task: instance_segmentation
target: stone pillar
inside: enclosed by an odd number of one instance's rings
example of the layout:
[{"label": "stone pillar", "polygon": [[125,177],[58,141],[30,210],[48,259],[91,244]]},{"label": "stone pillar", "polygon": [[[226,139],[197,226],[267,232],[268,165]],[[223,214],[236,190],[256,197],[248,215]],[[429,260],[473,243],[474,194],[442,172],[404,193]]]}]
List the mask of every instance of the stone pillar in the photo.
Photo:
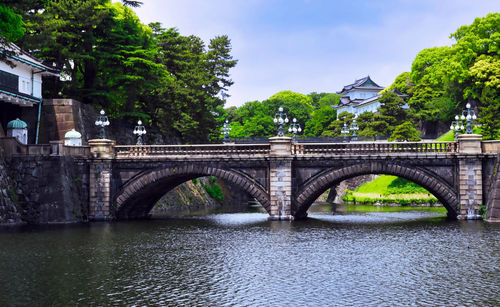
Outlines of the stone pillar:
[{"label": "stone pillar", "polygon": [[91,156],[95,158],[105,158],[110,159],[114,158],[114,148],[115,142],[111,140],[105,139],[93,139],[88,141],[90,148]]},{"label": "stone pillar", "polygon": [[93,140],[89,140],[91,155],[93,158],[90,164],[89,185],[89,219],[94,221],[103,220],[109,220],[113,217],[110,215],[111,193],[112,161],[114,157],[114,141],[105,139],[95,139]]},{"label": "stone pillar", "polygon": [[461,219],[481,219],[481,215],[479,215],[479,206],[483,204],[482,189],[482,162],[479,156],[482,152],[481,147],[481,143],[482,135],[473,134],[458,135],[459,151],[459,196],[460,208],[458,218]]},{"label": "stone pillar", "polygon": [[49,142],[50,146],[50,151],[51,151],[50,155],[53,156],[62,156],[63,154],[63,142],[61,141],[57,141],[57,140],[55,141],[51,141]]},{"label": "stone pillar", "polygon": [[47,143],[52,140],[59,140],[64,141],[64,134],[72,129],[83,131],[82,126],[80,112],[80,102],[72,99],[44,99],[42,106],[42,114],[40,128],[39,143],[42,144]]},{"label": "stone pillar", "polygon": [[274,137],[270,139],[270,190],[270,220],[292,220],[293,218],[291,213],[292,199],[292,153],[291,155],[292,138],[288,137]]}]

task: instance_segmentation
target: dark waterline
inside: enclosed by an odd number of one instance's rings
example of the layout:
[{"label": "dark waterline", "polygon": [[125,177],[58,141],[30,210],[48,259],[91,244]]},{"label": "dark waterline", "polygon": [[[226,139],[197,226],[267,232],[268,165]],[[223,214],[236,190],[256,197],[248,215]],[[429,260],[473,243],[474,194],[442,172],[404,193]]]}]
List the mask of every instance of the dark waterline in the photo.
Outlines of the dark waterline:
[{"label": "dark waterline", "polygon": [[209,306],[389,306],[397,305],[492,306],[499,305],[500,277],[500,225],[481,222],[448,221],[440,214],[422,211],[403,212],[375,212],[339,214],[313,213],[308,220],[290,222],[268,221],[265,213],[224,214],[154,220],[33,227],[13,227],[0,229],[0,305],[59,306],[84,305],[162,305]]}]

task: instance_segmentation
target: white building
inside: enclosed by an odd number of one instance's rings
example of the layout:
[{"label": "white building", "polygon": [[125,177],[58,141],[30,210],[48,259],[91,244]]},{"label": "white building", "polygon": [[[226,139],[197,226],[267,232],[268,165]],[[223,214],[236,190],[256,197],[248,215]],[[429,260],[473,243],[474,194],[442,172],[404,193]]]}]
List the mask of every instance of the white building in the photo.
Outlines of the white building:
[{"label": "white building", "polygon": [[[0,136],[5,136],[7,123],[14,119],[19,118],[26,122],[31,135],[36,139],[38,135],[37,127],[40,114],[39,114],[42,101],[42,76],[59,76],[59,70],[53,67],[47,66],[40,60],[23,51],[16,45],[11,43],[6,47],[0,45],[0,52],[4,59],[0,61]],[[6,61],[10,61],[13,66],[9,65]],[[32,142],[36,142],[34,138]]]},{"label": "white building", "polygon": [[369,76],[357,80],[353,83],[345,86],[337,94],[343,95],[340,99],[339,105],[333,106],[337,111],[337,116],[344,111],[355,114],[360,114],[367,111],[376,112],[381,103],[377,99],[381,96],[377,94],[385,88],[375,83]]},{"label": "white building", "polygon": [[[340,99],[339,104],[331,107],[337,110],[337,120],[339,114],[345,111],[357,115],[367,112],[371,112],[375,113],[381,105],[379,99],[381,95],[379,93],[385,88],[378,85],[368,76],[357,80],[352,84],[347,85],[343,87],[342,91],[337,92],[337,94],[343,95]],[[393,92],[398,96],[404,99],[409,96],[400,93],[396,88],[390,91]],[[406,109],[410,107],[406,104],[402,108]]]}]

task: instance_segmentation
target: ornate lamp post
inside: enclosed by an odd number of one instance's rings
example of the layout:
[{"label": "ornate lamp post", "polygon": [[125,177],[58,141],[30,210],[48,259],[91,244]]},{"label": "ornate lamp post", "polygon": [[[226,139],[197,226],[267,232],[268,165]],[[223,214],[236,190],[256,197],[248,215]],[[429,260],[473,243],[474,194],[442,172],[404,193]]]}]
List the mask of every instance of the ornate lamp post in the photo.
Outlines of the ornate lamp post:
[{"label": "ornate lamp post", "polygon": [[341,133],[344,134],[344,142],[347,142],[347,136],[350,132],[349,128],[345,122],[344,123],[344,124],[341,130]]},{"label": "ornate lamp post", "polygon": [[279,112],[275,114],[274,123],[279,125],[278,132],[278,136],[284,136],[283,124],[285,123],[285,124],[289,122],[288,118],[286,113],[283,113],[283,109],[280,105],[279,110]]},{"label": "ornate lamp post", "polygon": [[298,124],[296,118],[293,118],[292,122],[288,130],[291,133],[293,133],[293,142],[297,143],[297,138],[296,134],[301,132],[301,128],[299,122]]},{"label": "ornate lamp post", "polygon": [[101,109],[100,114],[97,118],[96,122],[95,123],[96,126],[100,126],[101,128],[99,137],[102,139],[104,139],[106,138],[105,131],[104,127],[108,126],[110,123],[107,116],[105,115],[105,111]]},{"label": "ornate lamp post", "polygon": [[221,134],[225,136],[224,137],[223,141],[224,143],[228,143],[230,141],[229,136],[229,132],[231,131],[231,127],[227,119],[226,119],[224,124],[223,125]]},{"label": "ornate lamp post", "polygon": [[467,134],[471,134],[473,133],[472,126],[472,122],[476,120],[477,118],[475,113],[474,110],[471,110],[471,106],[470,103],[467,103],[466,105],[466,109],[462,111],[462,114],[460,118],[463,122],[464,119],[466,122],[466,129],[465,133]]},{"label": "ornate lamp post", "polygon": [[455,133],[454,132],[455,141],[457,141],[457,138],[459,134],[459,131],[464,129],[464,127],[463,122],[458,118],[460,118],[459,115],[456,115],[455,118],[454,122],[453,120],[450,126],[450,130],[454,131]]},{"label": "ornate lamp post", "polygon": [[357,141],[357,130],[359,130],[359,127],[357,123],[356,122],[357,114],[353,119],[353,121],[349,129],[354,132],[353,133],[351,140],[353,141]]},{"label": "ornate lamp post", "polygon": [[137,123],[138,125],[134,128],[133,133],[133,134],[137,135],[137,141],[136,145],[143,145],[142,135],[144,135],[146,134],[146,130],[144,126],[142,126],[142,121],[140,120],[139,119]]}]

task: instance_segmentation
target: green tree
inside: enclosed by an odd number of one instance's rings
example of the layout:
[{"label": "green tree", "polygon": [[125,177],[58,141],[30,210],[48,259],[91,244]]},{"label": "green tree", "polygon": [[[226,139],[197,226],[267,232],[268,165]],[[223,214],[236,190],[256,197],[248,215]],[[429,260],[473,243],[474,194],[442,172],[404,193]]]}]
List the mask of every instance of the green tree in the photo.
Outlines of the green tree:
[{"label": "green tree", "polygon": [[313,92],[307,95],[312,99],[311,105],[316,109],[321,107],[325,105],[329,105],[329,106],[338,104],[340,97],[342,96],[334,93],[327,93],[323,92],[321,93]]},{"label": "green tree", "polygon": [[305,123],[310,119],[311,114],[313,110],[312,101],[311,97],[306,95],[290,91],[282,91],[275,94],[268,99],[262,102],[266,111],[268,115],[273,116],[277,113],[280,106],[283,107],[284,111],[287,115],[290,121],[294,118],[296,118],[301,127],[305,127]]},{"label": "green tree", "polygon": [[327,105],[324,105],[313,111],[310,119],[305,124],[304,135],[311,136],[320,136],[324,130],[328,128],[331,123],[336,119],[336,111],[332,107]]},{"label": "green tree", "polygon": [[153,31],[153,35],[158,50],[157,61],[165,66],[172,79],[171,83],[168,79],[162,87],[150,93],[147,105],[163,132],[167,133],[172,127],[182,135],[185,141],[192,142],[205,142],[210,139],[219,139],[220,122],[215,119],[214,114],[220,111],[225,102],[227,88],[234,83],[229,78],[229,70],[236,65],[237,61],[233,59],[230,53],[231,48],[230,41],[227,36],[216,37],[210,41],[207,49],[202,40],[195,36],[181,36],[176,28],[163,29],[159,23],[149,24]]},{"label": "green tree", "polygon": [[93,97],[93,102],[108,108],[110,114],[119,117],[130,115],[137,117],[138,113],[143,113],[149,110],[144,107],[148,102],[143,96],[157,88],[159,84],[165,84],[172,80],[164,66],[156,61],[157,50],[152,35],[152,30],[147,26],[143,25],[132,10],[118,3],[108,4],[110,18],[106,18],[100,26],[111,29],[105,39],[98,39],[93,51],[93,56],[96,60],[96,75],[87,74],[83,84],[88,90],[87,96]]},{"label": "green tree", "polygon": [[413,91],[413,89],[415,85],[411,79],[410,72],[404,72],[402,73],[396,77],[395,81],[388,87],[383,90],[382,89],[382,93],[389,91],[396,90],[402,94],[407,95],[412,95]]},{"label": "green tree", "polygon": [[437,47],[422,50],[417,56],[412,64],[411,79],[415,86],[412,91],[412,94],[408,101],[410,108],[410,114],[413,119],[422,122],[427,120],[434,121],[438,120],[436,110],[433,108],[434,100],[446,96],[450,97],[446,91],[446,86],[450,84],[450,76],[451,72],[450,65],[450,56],[453,52],[451,47]]},{"label": "green tree", "polygon": [[[495,103],[499,94],[497,84],[500,59],[500,13],[493,13],[481,18],[476,18],[471,25],[463,26],[450,36],[456,41],[451,47],[443,47],[424,49],[418,54],[413,63],[410,77],[414,85],[409,92],[410,118],[414,120],[418,120],[421,124],[426,121],[448,125],[455,115],[460,112],[467,102],[478,107],[480,122],[484,127],[485,138],[497,138],[500,115]],[[395,87],[401,86],[401,79],[394,83]]]},{"label": "green tree", "polygon": [[405,101],[392,92],[385,92],[380,96],[379,101],[381,105],[378,109],[378,111],[382,117],[381,118],[388,122],[389,126],[395,126],[400,124],[406,119],[407,113],[404,108],[405,104]]},{"label": "green tree", "polygon": [[415,128],[411,122],[407,121],[397,126],[396,126],[391,136],[388,140],[391,141],[419,141],[421,140],[419,131]]},{"label": "green tree", "polygon": [[4,5],[0,4],[0,46],[3,50],[0,54],[0,60],[6,63],[11,66],[14,66],[14,64],[7,56],[6,52],[11,52],[4,48],[11,42],[15,41],[24,35],[25,31],[24,23],[22,19],[21,15],[17,14],[10,8]]},{"label": "green tree", "polygon": [[496,139],[500,137],[500,57],[481,55],[469,70],[470,75],[475,81],[470,90],[470,95],[478,99],[481,104],[478,123],[482,124],[481,129],[485,139]]},{"label": "green tree", "polygon": [[67,81],[62,84],[62,93],[87,103],[93,102],[88,94],[95,89],[98,68],[94,50],[100,41],[104,41],[111,30],[105,26],[111,25],[110,2],[103,0],[76,1],[66,0],[60,1],[48,1],[43,10],[34,14],[26,14],[27,22],[27,33],[20,42],[22,47],[26,50],[34,52],[36,56],[54,63],[59,67],[63,68],[62,75]]},{"label": "green tree", "polygon": [[122,0],[122,4],[125,6],[128,6],[136,8],[141,6],[143,3],[142,1],[128,0]]},{"label": "green tree", "polygon": [[338,115],[338,116],[337,120],[331,122],[327,129],[322,132],[321,136],[332,137],[339,136],[343,135],[341,133],[342,128],[345,124],[349,127],[353,121],[355,115],[351,113],[344,111]]},{"label": "green tree", "polygon": [[8,41],[15,41],[19,38],[23,36],[26,30],[21,15],[17,14],[10,8],[0,3],[0,39],[1,37],[0,43],[4,44]]},{"label": "green tree", "polygon": [[336,94],[332,93],[328,93],[322,97],[318,102],[318,104],[317,108],[320,108],[324,106],[328,106],[331,107],[338,104],[340,100],[341,95]]}]

